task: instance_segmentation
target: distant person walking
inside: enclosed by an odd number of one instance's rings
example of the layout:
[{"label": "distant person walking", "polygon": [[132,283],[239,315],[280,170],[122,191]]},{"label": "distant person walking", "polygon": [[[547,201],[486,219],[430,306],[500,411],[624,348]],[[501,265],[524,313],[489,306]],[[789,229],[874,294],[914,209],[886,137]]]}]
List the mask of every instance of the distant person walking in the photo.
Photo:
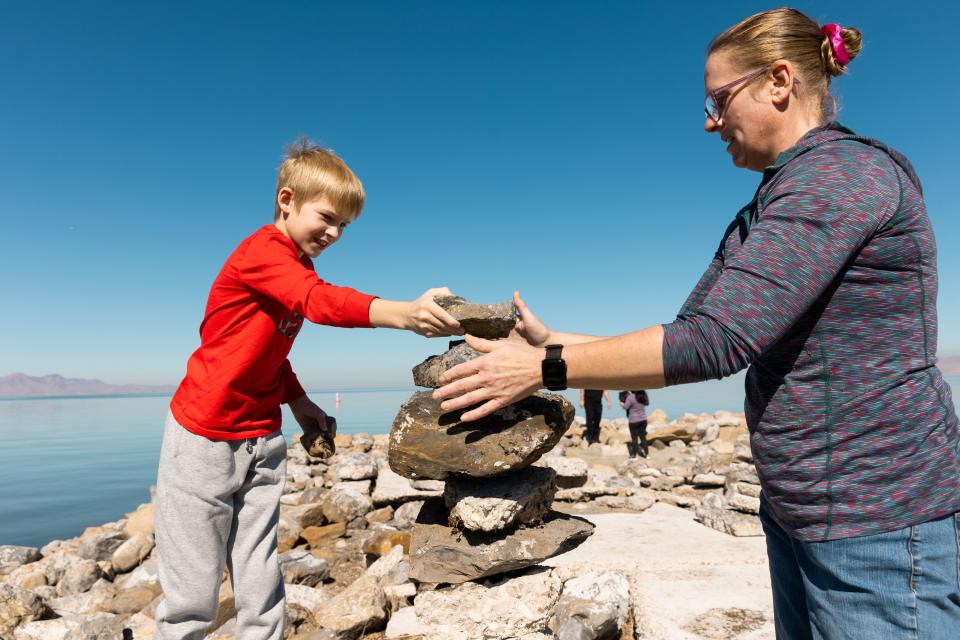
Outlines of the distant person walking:
[{"label": "distant person walking", "polygon": [[[446,412],[474,405],[461,419],[474,421],[545,386],[557,390],[572,387],[656,388],[721,378],[747,368],[745,413],[761,488],[760,515],[766,538],[778,640],[894,639],[955,640],[960,637],[960,429],[950,389],[937,366],[937,247],[918,176],[906,157],[882,142],[858,134],[836,121],[830,80],[844,74],[861,49],[861,34],[856,28],[819,24],[799,11],[785,8],[754,14],[722,32],[709,44],[704,70],[705,132],[718,135],[734,165],[761,174],[748,202],[734,214],[702,276],[672,321],[611,338],[551,331],[514,295],[521,316],[517,333],[526,340],[487,341],[468,336],[467,344],[486,355],[449,370],[434,396]],[[863,106],[887,120],[909,117],[890,99]],[[881,88],[888,95],[910,95],[900,77],[891,73]],[[684,174],[685,188],[703,189],[710,179]],[[685,208],[684,191],[677,197],[678,216]],[[905,33],[906,53],[911,40],[925,35]],[[930,122],[931,136],[945,130]]]},{"label": "distant person walking", "polygon": [[629,454],[632,459],[639,455],[644,458],[648,457],[647,430],[648,420],[647,422],[646,408],[649,404],[649,397],[645,390],[623,392],[624,396],[620,406],[626,410],[631,440],[629,447]]},{"label": "distant person walking", "polygon": [[586,417],[586,424],[585,441],[589,444],[599,442],[600,428],[600,424],[603,409],[602,404],[602,400],[606,400],[609,409],[613,407],[607,390],[591,390],[581,390],[580,395],[580,407],[585,409]]}]

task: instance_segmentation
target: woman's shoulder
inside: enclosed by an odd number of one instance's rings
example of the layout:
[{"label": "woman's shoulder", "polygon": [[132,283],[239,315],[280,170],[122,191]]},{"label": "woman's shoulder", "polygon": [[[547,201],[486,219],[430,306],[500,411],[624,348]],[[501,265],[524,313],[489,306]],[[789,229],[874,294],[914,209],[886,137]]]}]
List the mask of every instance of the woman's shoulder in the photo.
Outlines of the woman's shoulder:
[{"label": "woman's shoulder", "polygon": [[794,193],[812,190],[855,190],[863,188],[875,188],[879,185],[886,185],[892,189],[901,183],[896,170],[898,165],[908,172],[912,171],[905,158],[895,156],[890,149],[880,143],[872,144],[870,140],[855,135],[826,140],[807,149],[784,164],[770,182],[768,191],[771,196],[779,191]]}]

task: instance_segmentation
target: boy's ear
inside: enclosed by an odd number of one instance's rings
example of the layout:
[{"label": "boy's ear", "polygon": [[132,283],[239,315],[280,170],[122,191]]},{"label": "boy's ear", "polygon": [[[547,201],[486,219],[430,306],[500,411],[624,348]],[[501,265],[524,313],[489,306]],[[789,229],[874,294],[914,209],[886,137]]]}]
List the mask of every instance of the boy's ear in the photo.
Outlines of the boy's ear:
[{"label": "boy's ear", "polygon": [[295,204],[293,191],[288,187],[282,187],[277,194],[277,203],[279,206],[282,213],[287,214],[292,212]]}]

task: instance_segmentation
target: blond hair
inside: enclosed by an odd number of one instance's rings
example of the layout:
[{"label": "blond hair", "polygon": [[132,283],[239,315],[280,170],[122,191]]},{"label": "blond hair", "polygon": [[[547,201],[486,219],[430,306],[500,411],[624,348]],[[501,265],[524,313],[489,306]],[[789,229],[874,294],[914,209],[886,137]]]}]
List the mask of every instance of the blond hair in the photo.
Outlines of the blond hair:
[{"label": "blond hair", "polygon": [[[846,73],[846,66],[837,61],[828,36],[821,32],[821,26],[800,11],[789,8],[780,8],[755,14],[734,25],[715,37],[708,47],[708,55],[721,51],[727,51],[735,54],[735,64],[742,70],[765,68],[780,59],[789,60],[796,68],[803,88],[815,99],[822,120],[832,119],[836,114],[836,103],[830,93],[831,78]],[[860,31],[851,27],[844,27],[841,34],[850,60],[854,59],[861,50],[862,38]]]},{"label": "blond hair", "polygon": [[344,161],[331,151],[312,142],[305,136],[301,136],[292,144],[288,145],[286,157],[278,171],[277,186],[275,196],[275,220],[279,219],[281,212],[277,197],[281,189],[288,188],[293,192],[293,198],[298,207],[309,200],[325,195],[337,209],[338,213],[345,214],[352,220],[359,216],[365,201],[365,193],[361,182]]}]

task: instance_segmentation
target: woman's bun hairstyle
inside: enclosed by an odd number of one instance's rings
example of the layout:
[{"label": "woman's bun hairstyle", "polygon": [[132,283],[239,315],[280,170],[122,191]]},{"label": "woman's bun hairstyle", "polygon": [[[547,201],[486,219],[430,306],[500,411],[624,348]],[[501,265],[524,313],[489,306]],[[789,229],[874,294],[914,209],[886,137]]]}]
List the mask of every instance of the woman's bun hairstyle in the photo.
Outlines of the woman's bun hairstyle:
[{"label": "woman's bun hairstyle", "polygon": [[850,63],[859,53],[862,47],[862,36],[858,29],[851,27],[846,27],[842,29],[842,38],[849,60],[846,64],[842,64],[837,60],[836,55],[829,36],[824,35],[820,50],[821,56],[825,70],[832,77],[843,75]]}]

